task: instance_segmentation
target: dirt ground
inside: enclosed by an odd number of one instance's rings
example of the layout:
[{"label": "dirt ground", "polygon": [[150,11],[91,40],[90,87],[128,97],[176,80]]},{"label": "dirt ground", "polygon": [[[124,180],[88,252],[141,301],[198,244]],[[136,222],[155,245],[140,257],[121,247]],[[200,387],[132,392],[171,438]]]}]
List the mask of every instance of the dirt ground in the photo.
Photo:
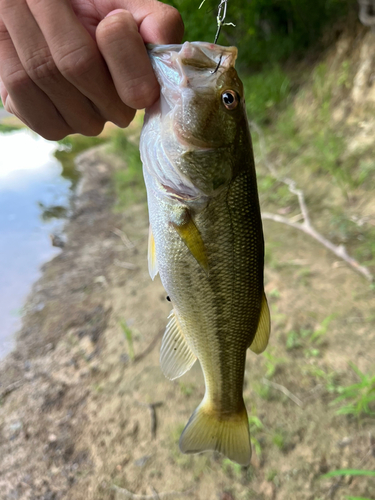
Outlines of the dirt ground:
[{"label": "dirt ground", "polygon": [[[266,356],[248,355],[244,394],[250,417],[254,451],[251,467],[242,468],[211,452],[196,457],[183,455],[178,451],[178,438],[190,415],[203,397],[204,385],[199,366],[175,382],[166,381],[159,367],[159,346],[170,308],[159,280],[151,281],[147,269],[147,207],[144,203],[132,206],[123,213],[113,212],[112,174],[114,169],[124,167],[121,161],[100,148],[84,153],[77,161],[83,177],[73,203],[73,214],[66,228],[67,242],[60,255],[44,266],[43,273],[30,294],[16,349],[0,365],[0,498],[29,500],[112,500],[131,497],[127,491],[149,498],[180,498],[179,491],[188,498],[203,500],[291,500],[345,499],[349,496],[375,498],[375,479],[362,477],[321,479],[323,473],[340,468],[375,469],[374,418],[357,419],[337,414],[330,385],[355,383],[358,379],[347,364],[351,361],[366,373],[373,369],[375,356],[374,297],[365,280],[336,260],[321,246],[295,230],[267,221],[265,225],[266,241],[270,242],[266,272],[266,283],[273,319],[272,338]],[[318,354],[309,355],[310,344],[287,349],[287,332],[301,328],[316,330],[328,315],[333,315]],[[132,333],[135,358],[120,325],[124,320]]]},{"label": "dirt ground", "polygon": [[[152,283],[147,270],[148,215],[145,202],[131,205],[120,212],[115,210],[114,171],[127,168],[125,163],[102,146],[82,154],[77,160],[82,177],[72,203],[72,215],[66,226],[67,241],[59,256],[45,265],[28,298],[16,348],[0,365],[0,500],[100,500],[184,498],[195,500],[320,500],[375,499],[375,477],[345,476],[322,478],[325,473],[339,469],[375,470],[375,413],[354,412],[354,416],[338,412],[352,401],[333,402],[350,386],[361,383],[357,368],[370,380],[353,389],[358,401],[372,395],[375,369],[375,287],[314,240],[299,231],[268,219],[264,223],[266,246],[265,283],[272,316],[272,333],[267,351],[259,357],[249,351],[246,367],[244,395],[249,415],[253,449],[252,463],[245,469],[216,454],[182,455],[177,442],[186,422],[204,395],[204,381],[198,364],[174,383],[164,378],[159,365],[159,348],[171,306],[158,278]],[[375,71],[375,38],[364,30],[337,41],[326,67],[339,68],[322,79],[344,82],[332,114],[334,122],[351,124],[353,133],[347,137],[348,149],[370,147],[375,137],[375,122],[369,108],[375,101],[375,86],[369,84]],[[375,209],[372,193],[374,176],[346,196],[323,171],[303,169],[297,160],[290,161],[277,134],[268,138],[271,160],[286,165],[283,175],[290,175],[304,188],[315,226],[329,237],[338,240],[329,223],[335,210],[352,217],[357,231],[347,245],[351,251],[360,240],[360,224],[375,227]],[[316,107],[314,92],[307,90],[300,100],[296,99],[297,125],[305,123]],[[299,208],[286,196],[281,211],[268,192],[261,194],[262,209],[292,216]],[[264,183],[265,167],[255,140],[259,181]],[[366,161],[374,161],[368,148]],[[343,71],[351,61],[348,76]]]}]

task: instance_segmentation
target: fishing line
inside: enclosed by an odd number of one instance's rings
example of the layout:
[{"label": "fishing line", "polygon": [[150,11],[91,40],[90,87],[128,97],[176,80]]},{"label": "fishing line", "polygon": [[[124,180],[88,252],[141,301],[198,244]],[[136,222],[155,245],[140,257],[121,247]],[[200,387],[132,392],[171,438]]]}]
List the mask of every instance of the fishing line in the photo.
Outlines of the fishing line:
[{"label": "fishing line", "polygon": [[[231,22],[226,23],[225,20],[227,12],[227,4],[228,0],[221,0],[218,6],[217,19],[216,17],[217,23],[217,29],[214,40],[214,44],[216,44],[221,31],[222,26],[230,26],[228,25],[235,27],[235,24]],[[199,10],[203,5],[205,1],[205,0],[203,0],[200,5]],[[218,71],[216,69],[214,72]]]}]

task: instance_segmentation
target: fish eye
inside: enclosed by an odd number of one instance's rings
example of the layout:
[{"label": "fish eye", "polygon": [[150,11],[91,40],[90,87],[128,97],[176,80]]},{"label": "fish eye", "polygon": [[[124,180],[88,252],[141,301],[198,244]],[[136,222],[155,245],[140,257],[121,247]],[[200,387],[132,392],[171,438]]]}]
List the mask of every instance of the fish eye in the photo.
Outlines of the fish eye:
[{"label": "fish eye", "polygon": [[231,110],[235,109],[238,105],[239,103],[239,97],[237,93],[235,91],[231,90],[227,90],[222,93],[222,101],[227,110]]}]

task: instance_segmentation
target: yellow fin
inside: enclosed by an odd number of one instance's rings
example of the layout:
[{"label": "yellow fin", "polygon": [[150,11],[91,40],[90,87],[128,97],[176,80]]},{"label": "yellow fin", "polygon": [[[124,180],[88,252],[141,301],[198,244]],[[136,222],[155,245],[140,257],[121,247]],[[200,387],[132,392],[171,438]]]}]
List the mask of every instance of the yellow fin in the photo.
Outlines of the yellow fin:
[{"label": "yellow fin", "polygon": [[158,273],[158,267],[156,257],[155,245],[155,241],[153,235],[151,225],[149,227],[148,249],[148,268],[151,279],[154,280],[155,277]]},{"label": "yellow fin", "polygon": [[174,222],[170,222],[174,228],[186,245],[191,253],[200,265],[205,271],[208,275],[208,259],[206,254],[206,250],[200,233],[190,215],[185,214],[185,221],[181,224],[177,224]]},{"label": "yellow fin", "polygon": [[249,428],[247,412],[245,406],[236,414],[225,416],[220,415],[211,410],[208,404],[203,400],[189,420],[180,438],[179,444],[180,450],[184,453],[197,453],[209,450],[214,450],[223,454],[231,460],[245,466],[249,465],[251,457],[251,449]]},{"label": "yellow fin", "polygon": [[266,297],[263,291],[263,296],[260,317],[256,334],[252,343],[250,346],[250,349],[257,354],[262,353],[266,348],[268,344],[270,333],[270,327],[271,329],[270,320],[270,314],[268,305]]},{"label": "yellow fin", "polygon": [[160,361],[162,370],[165,376],[171,380],[179,377],[189,370],[197,359],[191,350],[186,341],[173,309],[169,316],[170,320],[166,328],[162,341],[160,356]]}]

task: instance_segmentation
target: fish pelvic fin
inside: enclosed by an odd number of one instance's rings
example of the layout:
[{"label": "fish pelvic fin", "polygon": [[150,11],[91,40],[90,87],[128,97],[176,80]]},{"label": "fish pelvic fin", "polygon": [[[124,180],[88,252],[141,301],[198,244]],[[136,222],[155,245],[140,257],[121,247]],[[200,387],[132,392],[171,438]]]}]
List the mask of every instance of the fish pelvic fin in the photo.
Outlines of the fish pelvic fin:
[{"label": "fish pelvic fin", "polygon": [[257,354],[262,353],[266,348],[268,344],[270,333],[271,326],[270,315],[269,309],[266,297],[264,291],[263,294],[260,317],[256,334],[252,343],[250,346],[250,349]]},{"label": "fish pelvic fin", "polygon": [[154,237],[152,231],[151,224],[149,227],[148,249],[148,268],[151,279],[154,280],[154,279],[158,273],[158,266],[156,258],[155,242]]},{"label": "fish pelvic fin", "polygon": [[208,259],[205,246],[201,235],[192,218],[187,210],[184,214],[186,219],[178,224],[172,221],[171,223],[174,228],[181,238],[191,253],[198,263],[208,276],[209,272],[209,266]]},{"label": "fish pelvic fin", "polygon": [[251,448],[249,427],[247,411],[242,400],[242,407],[238,413],[227,415],[221,415],[210,408],[210,405],[203,400],[190,418],[180,438],[179,446],[182,453],[198,453],[209,450],[217,451],[221,453],[231,460],[241,465],[246,466],[250,464],[251,454]]},{"label": "fish pelvic fin", "polygon": [[181,376],[192,367],[197,358],[196,357],[188,345],[177,318],[175,311],[173,309],[169,316],[170,320],[167,325],[162,341],[160,356],[161,367],[164,374],[168,379],[173,380]]}]

